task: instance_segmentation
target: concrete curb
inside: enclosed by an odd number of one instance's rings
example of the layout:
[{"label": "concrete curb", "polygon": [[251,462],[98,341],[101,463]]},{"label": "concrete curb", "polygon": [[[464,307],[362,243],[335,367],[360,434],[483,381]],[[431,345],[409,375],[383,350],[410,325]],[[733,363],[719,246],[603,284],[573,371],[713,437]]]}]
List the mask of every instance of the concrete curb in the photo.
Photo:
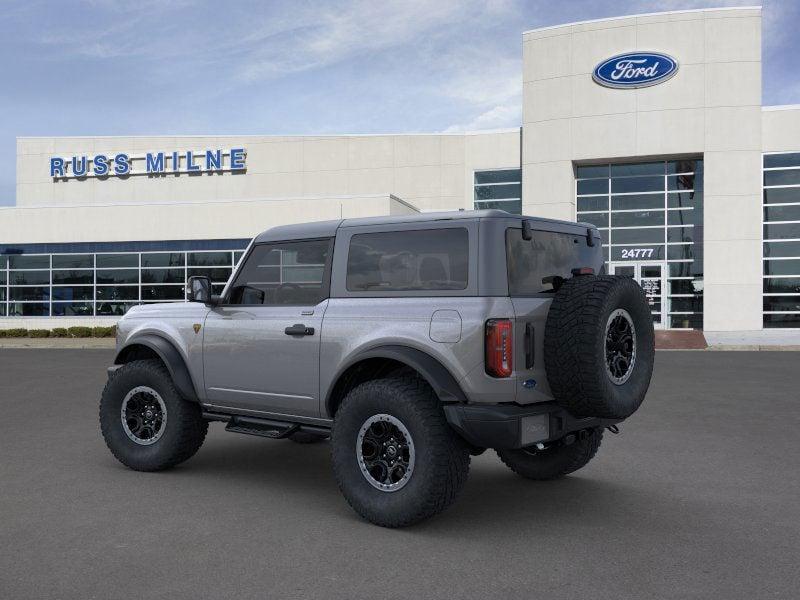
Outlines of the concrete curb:
[{"label": "concrete curb", "polygon": [[0,349],[114,349],[117,341],[113,338],[0,338]]},{"label": "concrete curb", "polygon": [[708,350],[717,351],[800,351],[800,345],[772,345],[744,344],[740,345],[732,344],[720,344],[716,345],[708,346]]},{"label": "concrete curb", "polygon": [[729,352],[744,351],[800,351],[800,346],[796,345],[787,345],[783,346],[777,345],[727,345],[719,344],[700,349],[698,348],[655,348],[659,352],[670,352],[677,351],[684,352],[723,351]]}]

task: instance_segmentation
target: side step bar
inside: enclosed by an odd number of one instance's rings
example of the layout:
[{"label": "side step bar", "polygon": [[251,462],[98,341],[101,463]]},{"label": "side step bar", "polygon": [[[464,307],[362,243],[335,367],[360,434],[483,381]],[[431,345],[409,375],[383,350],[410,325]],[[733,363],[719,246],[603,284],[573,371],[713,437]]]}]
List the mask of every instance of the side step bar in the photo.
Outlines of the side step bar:
[{"label": "side step bar", "polygon": [[226,431],[277,439],[282,439],[296,432],[301,431],[323,435],[330,435],[330,429],[316,426],[255,417],[207,412],[203,411],[203,416],[206,420],[227,422]]}]

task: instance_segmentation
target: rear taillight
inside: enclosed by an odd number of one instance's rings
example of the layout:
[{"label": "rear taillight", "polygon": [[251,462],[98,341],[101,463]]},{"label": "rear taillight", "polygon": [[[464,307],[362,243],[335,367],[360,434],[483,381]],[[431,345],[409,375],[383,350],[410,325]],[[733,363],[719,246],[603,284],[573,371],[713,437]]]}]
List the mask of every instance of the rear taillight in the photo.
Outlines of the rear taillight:
[{"label": "rear taillight", "polygon": [[493,319],[486,322],[485,341],[485,371],[491,376],[501,378],[509,377],[512,373],[513,367],[512,355],[513,351],[513,338],[512,321],[507,319]]}]

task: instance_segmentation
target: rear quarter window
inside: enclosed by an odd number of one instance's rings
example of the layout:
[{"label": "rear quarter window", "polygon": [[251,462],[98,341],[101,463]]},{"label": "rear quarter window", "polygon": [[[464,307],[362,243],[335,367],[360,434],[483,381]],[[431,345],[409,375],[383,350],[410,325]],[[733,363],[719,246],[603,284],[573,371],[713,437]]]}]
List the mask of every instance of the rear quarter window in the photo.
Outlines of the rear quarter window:
[{"label": "rear quarter window", "polygon": [[585,236],[534,230],[532,240],[522,239],[522,230],[510,228],[506,230],[506,248],[509,292],[511,296],[524,296],[542,293],[550,293],[554,291],[552,283],[543,281],[550,277],[561,277],[565,279],[572,276],[571,269],[588,266],[595,267],[597,260],[594,256],[594,248],[587,246]]},{"label": "rear quarter window", "polygon": [[389,292],[455,290],[467,289],[469,257],[469,236],[466,228],[443,228],[438,229],[367,233],[354,235],[350,241],[347,264],[346,287],[348,291],[361,292]]}]

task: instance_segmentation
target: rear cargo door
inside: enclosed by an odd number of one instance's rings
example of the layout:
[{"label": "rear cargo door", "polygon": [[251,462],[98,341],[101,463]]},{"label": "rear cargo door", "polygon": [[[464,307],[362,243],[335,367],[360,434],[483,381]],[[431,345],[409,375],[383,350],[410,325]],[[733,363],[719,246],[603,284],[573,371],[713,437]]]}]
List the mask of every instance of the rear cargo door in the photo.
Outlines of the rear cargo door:
[{"label": "rear cargo door", "polygon": [[548,311],[560,280],[572,277],[572,269],[590,267],[599,272],[602,267],[603,259],[599,238],[593,247],[588,245],[586,235],[553,231],[533,230],[530,241],[523,239],[521,228],[509,228],[506,232],[506,252],[509,294],[515,311],[514,354],[515,370],[518,382],[517,402],[526,403],[553,399],[547,381],[544,361],[545,327]]}]

